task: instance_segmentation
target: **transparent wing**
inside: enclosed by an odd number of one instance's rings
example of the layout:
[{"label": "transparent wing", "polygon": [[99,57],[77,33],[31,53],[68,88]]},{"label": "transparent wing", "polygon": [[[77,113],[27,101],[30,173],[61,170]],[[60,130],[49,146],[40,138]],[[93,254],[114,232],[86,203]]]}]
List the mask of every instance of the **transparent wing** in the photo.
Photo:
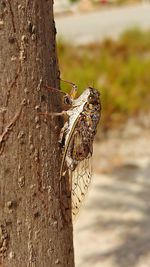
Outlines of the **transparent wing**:
[{"label": "transparent wing", "polygon": [[70,180],[71,184],[71,191],[72,209],[72,215],[73,219],[75,218],[78,213],[83,201],[85,196],[88,191],[89,186],[91,181],[92,174],[92,170],[91,157],[85,159],[79,163],[74,171],[69,171]]},{"label": "transparent wing", "polygon": [[62,165],[62,169],[61,174],[65,173],[65,170],[67,170],[69,175],[70,187],[71,194],[72,212],[72,218],[74,219],[78,213],[81,206],[83,200],[88,190],[89,185],[91,181],[92,173],[91,154],[93,144],[92,143],[90,139],[88,128],[84,122],[83,118],[82,117],[77,121],[76,128],[75,126],[72,132],[71,132],[69,141],[65,151],[64,157],[64,161],[62,162],[66,163]]},{"label": "transparent wing", "polygon": [[70,186],[71,197],[72,203],[72,214],[74,218],[77,214],[84,198],[88,190],[89,185],[91,181],[92,172],[91,165],[91,157],[93,149],[93,142],[96,131],[97,125],[99,121],[100,117],[100,109],[101,109],[98,91],[90,87],[80,96],[80,97],[73,101],[72,107],[67,113],[69,117],[67,124],[63,127],[64,150],[62,162],[60,172],[60,180],[64,180],[62,178],[69,174]]}]

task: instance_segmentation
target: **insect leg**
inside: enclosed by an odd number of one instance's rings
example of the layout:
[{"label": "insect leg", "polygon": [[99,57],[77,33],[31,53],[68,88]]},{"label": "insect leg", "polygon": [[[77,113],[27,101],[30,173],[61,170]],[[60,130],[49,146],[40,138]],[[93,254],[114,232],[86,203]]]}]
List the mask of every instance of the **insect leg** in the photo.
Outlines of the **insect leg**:
[{"label": "insect leg", "polygon": [[40,112],[39,115],[50,116],[51,117],[58,116],[62,116],[67,114],[67,111],[63,111],[61,112]]},{"label": "insect leg", "polygon": [[76,84],[66,80],[60,79],[62,81],[71,85],[72,85],[72,89],[70,93],[70,96],[71,100],[75,99],[77,91],[78,88]]},{"label": "insect leg", "polygon": [[62,91],[61,91],[58,89],[50,86],[44,85],[43,88],[52,93],[58,93],[62,95],[63,95],[64,98],[66,95],[66,93]]}]

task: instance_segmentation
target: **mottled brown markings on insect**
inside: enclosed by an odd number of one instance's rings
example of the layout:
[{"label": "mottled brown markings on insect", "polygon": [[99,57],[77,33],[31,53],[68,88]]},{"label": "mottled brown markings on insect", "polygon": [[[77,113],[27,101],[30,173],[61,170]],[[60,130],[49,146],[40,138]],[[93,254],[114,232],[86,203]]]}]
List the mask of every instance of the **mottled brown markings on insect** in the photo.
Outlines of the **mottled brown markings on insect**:
[{"label": "mottled brown markings on insect", "polygon": [[[64,172],[68,169],[69,171],[69,177],[71,182],[72,200],[72,213],[74,217],[77,214],[83,198],[85,195],[91,180],[91,170],[89,170],[89,160],[92,155],[93,147],[93,142],[96,131],[97,125],[100,118],[100,112],[101,108],[98,91],[92,88],[88,88],[86,92],[73,102],[72,109],[68,123],[63,129],[65,135],[66,130],[69,128],[69,133],[67,134],[67,138],[65,142],[64,154],[61,171],[61,178]],[[69,124],[72,119],[75,123]],[[79,113],[76,107],[79,105]],[[84,99],[84,105],[82,104]],[[81,165],[83,162],[83,166]]]}]

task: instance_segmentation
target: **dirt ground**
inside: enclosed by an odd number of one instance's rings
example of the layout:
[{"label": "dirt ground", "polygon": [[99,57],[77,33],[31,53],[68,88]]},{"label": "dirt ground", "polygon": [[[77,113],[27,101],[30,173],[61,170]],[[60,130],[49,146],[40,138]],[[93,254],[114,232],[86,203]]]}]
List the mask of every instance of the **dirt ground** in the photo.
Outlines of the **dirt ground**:
[{"label": "dirt ground", "polygon": [[143,130],[141,126],[132,128],[129,124],[128,127],[118,134],[115,132],[110,133],[107,138],[100,142],[95,144],[93,164],[94,166],[94,173],[90,189],[74,227],[74,237],[75,257],[76,267],[150,267],[150,129]]}]

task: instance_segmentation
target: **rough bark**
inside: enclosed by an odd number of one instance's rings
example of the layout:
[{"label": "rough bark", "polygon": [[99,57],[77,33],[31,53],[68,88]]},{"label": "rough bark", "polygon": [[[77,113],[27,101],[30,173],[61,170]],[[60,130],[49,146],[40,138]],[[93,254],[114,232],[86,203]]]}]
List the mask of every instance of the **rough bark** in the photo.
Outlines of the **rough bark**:
[{"label": "rough bark", "polygon": [[0,3],[1,16],[0,23],[0,33],[1,37],[0,46],[1,55],[0,64],[1,77],[0,86],[0,147],[0,267],[24,267],[28,266],[41,267],[55,266],[70,267],[74,266],[72,238],[72,228],[71,223],[67,223],[62,215],[61,202],[59,188],[59,172],[61,159],[61,155],[58,140],[61,124],[60,118],[47,118],[41,115],[41,112],[61,110],[60,101],[58,92],[49,92],[43,87],[46,85],[59,88],[59,73],[55,45],[55,26],[53,16],[53,5],[52,0],[19,0],[21,1],[13,0],[2,1]]}]

